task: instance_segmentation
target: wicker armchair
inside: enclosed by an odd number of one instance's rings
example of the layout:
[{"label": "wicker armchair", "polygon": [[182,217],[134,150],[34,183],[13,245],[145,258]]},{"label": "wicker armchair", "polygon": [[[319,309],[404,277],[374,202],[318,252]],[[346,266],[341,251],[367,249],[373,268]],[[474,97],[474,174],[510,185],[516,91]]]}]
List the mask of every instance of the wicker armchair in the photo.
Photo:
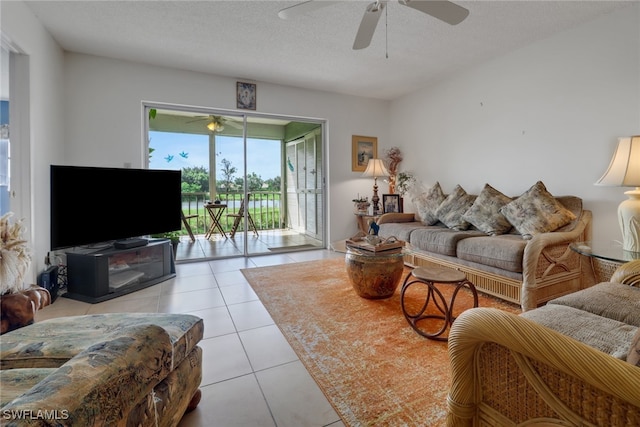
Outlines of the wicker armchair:
[{"label": "wicker armchair", "polygon": [[606,354],[520,316],[488,308],[478,308],[465,311],[454,323],[449,338],[449,353],[452,372],[452,384],[448,397],[448,410],[447,423],[448,427],[461,426],[636,426],[640,425],[640,368]]}]

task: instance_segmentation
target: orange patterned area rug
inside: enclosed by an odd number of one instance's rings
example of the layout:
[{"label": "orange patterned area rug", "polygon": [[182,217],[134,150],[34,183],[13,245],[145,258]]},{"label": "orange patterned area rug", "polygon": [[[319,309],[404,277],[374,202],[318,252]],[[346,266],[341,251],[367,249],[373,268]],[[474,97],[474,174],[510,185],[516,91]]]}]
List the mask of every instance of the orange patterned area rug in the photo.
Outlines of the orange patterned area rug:
[{"label": "orange patterned area rug", "polygon": [[[347,426],[444,426],[446,414],[446,398],[450,383],[450,375],[446,343],[427,339],[417,334],[409,325],[402,312],[400,301],[400,284],[392,298],[381,300],[370,300],[359,297],[352,288],[342,259],[323,260],[241,270],[281,331]],[[519,307],[480,294],[479,304],[519,313]],[[471,306],[472,300],[469,292],[462,292],[455,305]],[[451,285],[438,285],[445,297],[449,298]],[[418,295],[408,304],[418,304]],[[411,270],[405,268],[402,281]]]}]

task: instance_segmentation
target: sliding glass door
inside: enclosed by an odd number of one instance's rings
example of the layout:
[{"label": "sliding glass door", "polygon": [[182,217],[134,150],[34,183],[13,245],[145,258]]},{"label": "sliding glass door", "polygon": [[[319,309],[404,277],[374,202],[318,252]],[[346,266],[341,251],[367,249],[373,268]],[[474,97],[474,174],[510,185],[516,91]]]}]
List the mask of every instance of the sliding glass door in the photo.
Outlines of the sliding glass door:
[{"label": "sliding glass door", "polygon": [[[267,117],[194,108],[148,105],[145,114],[148,119],[148,167],[156,169],[178,169],[182,171],[183,224],[177,255],[179,261],[249,255],[325,247],[323,202],[324,198],[322,122],[310,122],[284,117]],[[288,151],[295,146],[293,154]]]},{"label": "sliding glass door", "polygon": [[285,171],[288,207],[287,212],[287,220],[291,228],[311,238],[322,239],[324,228],[322,219],[324,214],[323,203],[323,185],[324,181],[322,165],[322,148],[321,129],[318,128],[286,144],[286,157],[287,167]]}]

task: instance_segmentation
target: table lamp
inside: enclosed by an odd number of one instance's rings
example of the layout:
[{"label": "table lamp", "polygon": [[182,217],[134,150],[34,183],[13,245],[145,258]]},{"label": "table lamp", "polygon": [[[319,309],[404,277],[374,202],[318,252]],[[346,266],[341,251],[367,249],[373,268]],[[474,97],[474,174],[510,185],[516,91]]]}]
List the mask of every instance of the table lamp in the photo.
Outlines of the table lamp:
[{"label": "table lamp", "polygon": [[635,189],[624,192],[629,198],[621,203],[618,208],[618,219],[623,238],[623,249],[627,251],[640,252],[640,135],[619,138],[618,145],[607,171],[594,185],[629,187],[635,187]]},{"label": "table lamp", "polygon": [[374,181],[372,203],[373,214],[375,215],[379,213],[379,202],[377,180],[378,177],[384,177],[389,176],[389,173],[381,159],[375,159],[373,158],[368,160],[367,166],[363,174],[363,176],[369,177],[374,176]]}]

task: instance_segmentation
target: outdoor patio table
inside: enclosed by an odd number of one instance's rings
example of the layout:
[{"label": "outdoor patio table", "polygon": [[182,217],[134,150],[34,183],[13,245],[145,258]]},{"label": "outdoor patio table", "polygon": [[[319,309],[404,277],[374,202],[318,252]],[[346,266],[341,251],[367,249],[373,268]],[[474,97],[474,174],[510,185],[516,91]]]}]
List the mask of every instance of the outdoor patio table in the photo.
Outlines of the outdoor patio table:
[{"label": "outdoor patio table", "polygon": [[207,232],[204,238],[209,239],[217,229],[226,239],[227,236],[220,223],[220,219],[223,213],[227,209],[227,204],[210,203],[205,205],[205,207],[211,219],[211,223]]}]

